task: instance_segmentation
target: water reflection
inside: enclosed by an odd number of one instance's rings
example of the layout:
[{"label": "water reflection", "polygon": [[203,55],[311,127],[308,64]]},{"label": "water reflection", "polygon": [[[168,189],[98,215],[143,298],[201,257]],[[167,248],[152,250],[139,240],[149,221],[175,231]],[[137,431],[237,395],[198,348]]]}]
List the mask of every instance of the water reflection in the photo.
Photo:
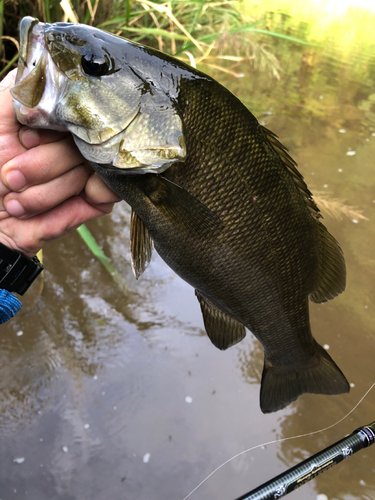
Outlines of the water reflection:
[{"label": "water reflection", "polygon": [[[245,79],[219,78],[238,95],[257,109],[256,113],[290,149],[312,191],[325,200],[340,199],[342,207],[357,207],[369,220],[354,221],[352,212],[337,221],[321,204],[326,226],[343,245],[348,267],[348,291],[328,304],[311,306],[311,327],[318,341],[329,346],[332,355],[354,386],[350,394],[334,397],[305,395],[287,409],[272,415],[261,415],[258,402],[263,353],[257,341],[249,335],[241,344],[223,353],[215,349],[204,333],[200,311],[192,289],[176,277],[157,256],[138,282],[131,276],[129,242],[129,209],[120,204],[111,216],[92,222],[89,229],[130,285],[131,295],[122,294],[76,233],[49,245],[45,251],[46,281],[42,298],[35,304],[31,296],[23,314],[2,327],[0,339],[0,497],[41,500],[123,498],[131,500],[182,498],[213,470],[230,457],[263,442],[306,433],[329,426],[345,415],[358,401],[374,380],[374,221],[375,93],[373,56],[344,59],[328,45],[323,49],[288,45],[277,39],[273,46],[284,72],[278,82],[267,73],[243,68]],[[191,496],[191,500],[207,498],[228,499],[237,497],[373,419],[372,393],[345,422],[323,433],[256,449],[228,463]],[[375,498],[373,448],[361,452],[291,495],[295,499],[316,498],[317,493],[325,493],[330,499]],[[151,458],[145,464],[142,458],[149,453]],[[357,76],[361,64],[363,79]]]}]

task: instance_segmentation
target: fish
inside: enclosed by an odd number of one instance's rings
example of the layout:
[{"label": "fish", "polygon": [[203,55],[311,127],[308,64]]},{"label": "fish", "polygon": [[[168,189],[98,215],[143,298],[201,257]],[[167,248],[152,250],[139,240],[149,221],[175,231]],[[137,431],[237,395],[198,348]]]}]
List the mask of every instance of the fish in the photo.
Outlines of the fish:
[{"label": "fish", "polygon": [[154,248],[173,271],[193,287],[202,312],[205,329],[210,340],[217,348],[224,350],[240,342],[249,330],[260,342],[265,353],[260,392],[260,408],[264,414],[282,409],[305,393],[335,395],[349,392],[349,382],[328,353],[312,336],[309,318],[309,302],[322,303],[344,292],[346,281],[345,259],[340,245],[321,222],[321,214],[294,160],[275,134],[263,126],[240,100],[213,78],[171,56],[154,49],[85,25],[66,23],[47,24],[26,16],[20,25],[20,52],[16,82],[11,91],[17,119],[26,126],[70,131],[82,154],[111,189],[131,206],[131,247],[132,265],[136,278],[140,277],[150,262]]}]

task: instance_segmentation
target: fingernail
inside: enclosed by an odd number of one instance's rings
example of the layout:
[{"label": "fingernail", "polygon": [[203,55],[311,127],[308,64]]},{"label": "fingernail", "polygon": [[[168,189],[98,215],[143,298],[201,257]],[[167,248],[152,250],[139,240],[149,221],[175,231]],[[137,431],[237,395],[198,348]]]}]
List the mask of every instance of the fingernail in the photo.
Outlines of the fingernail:
[{"label": "fingernail", "polygon": [[22,216],[25,212],[24,208],[21,205],[18,201],[13,199],[6,202],[6,207],[5,205],[6,210],[11,216],[18,217]]},{"label": "fingernail", "polygon": [[38,132],[35,130],[30,129],[26,128],[28,129],[22,129],[19,133],[19,139],[21,143],[25,148],[29,149],[38,146],[40,143],[40,138]]},{"label": "fingernail", "polygon": [[26,184],[26,180],[23,174],[18,170],[11,170],[11,171],[7,173],[5,178],[7,184],[10,189],[16,191],[22,189]]}]

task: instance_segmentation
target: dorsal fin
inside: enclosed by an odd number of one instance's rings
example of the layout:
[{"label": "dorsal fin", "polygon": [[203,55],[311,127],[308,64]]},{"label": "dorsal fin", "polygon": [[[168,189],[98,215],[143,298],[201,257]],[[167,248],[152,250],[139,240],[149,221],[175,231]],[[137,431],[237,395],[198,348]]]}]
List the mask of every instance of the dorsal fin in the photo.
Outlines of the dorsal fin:
[{"label": "dorsal fin", "polygon": [[306,204],[312,215],[316,219],[322,218],[320,211],[313,199],[312,194],[308,188],[301,173],[299,172],[297,164],[291,157],[288,152],[288,149],[279,141],[277,135],[265,127],[261,126],[263,131],[265,134],[268,141],[274,150],[278,154],[284,165],[292,176],[293,180],[306,201]]},{"label": "dorsal fin", "polygon": [[133,272],[137,280],[141,276],[149,264],[151,260],[153,248],[153,241],[146,227],[135,211],[132,210],[130,227],[131,249],[131,260]]},{"label": "dorsal fin", "polygon": [[313,291],[309,296],[310,300],[317,303],[325,302],[335,297],[345,290],[346,282],[346,268],[344,256],[341,248],[339,244],[335,239],[328,231],[323,224],[319,222],[317,226],[319,231],[319,243],[320,247],[319,254],[319,261],[315,276],[315,282]]},{"label": "dorsal fin", "polygon": [[202,294],[197,289],[195,292],[201,307],[205,327],[207,334],[214,345],[218,348],[224,350],[234,345],[242,340],[246,335],[245,329],[244,325],[215,306]]}]

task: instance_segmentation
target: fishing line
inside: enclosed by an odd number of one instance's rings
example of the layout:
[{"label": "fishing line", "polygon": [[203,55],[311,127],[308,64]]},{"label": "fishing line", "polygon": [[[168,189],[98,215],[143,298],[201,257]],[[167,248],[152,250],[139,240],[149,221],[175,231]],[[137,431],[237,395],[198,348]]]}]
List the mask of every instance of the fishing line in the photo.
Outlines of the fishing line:
[{"label": "fishing line", "polygon": [[219,466],[213,471],[192,490],[183,500],[187,499],[210,478],[223,467],[233,460],[251,451],[261,447],[296,439],[311,436],[319,433],[324,432],[336,426],[342,422],[353,413],[366,397],[375,386],[375,381],[371,386],[358,402],[346,415],[336,422],[322,429],[303,434],[298,435],[274,440],[257,445],[247,449],[233,456],[227,460]]}]

